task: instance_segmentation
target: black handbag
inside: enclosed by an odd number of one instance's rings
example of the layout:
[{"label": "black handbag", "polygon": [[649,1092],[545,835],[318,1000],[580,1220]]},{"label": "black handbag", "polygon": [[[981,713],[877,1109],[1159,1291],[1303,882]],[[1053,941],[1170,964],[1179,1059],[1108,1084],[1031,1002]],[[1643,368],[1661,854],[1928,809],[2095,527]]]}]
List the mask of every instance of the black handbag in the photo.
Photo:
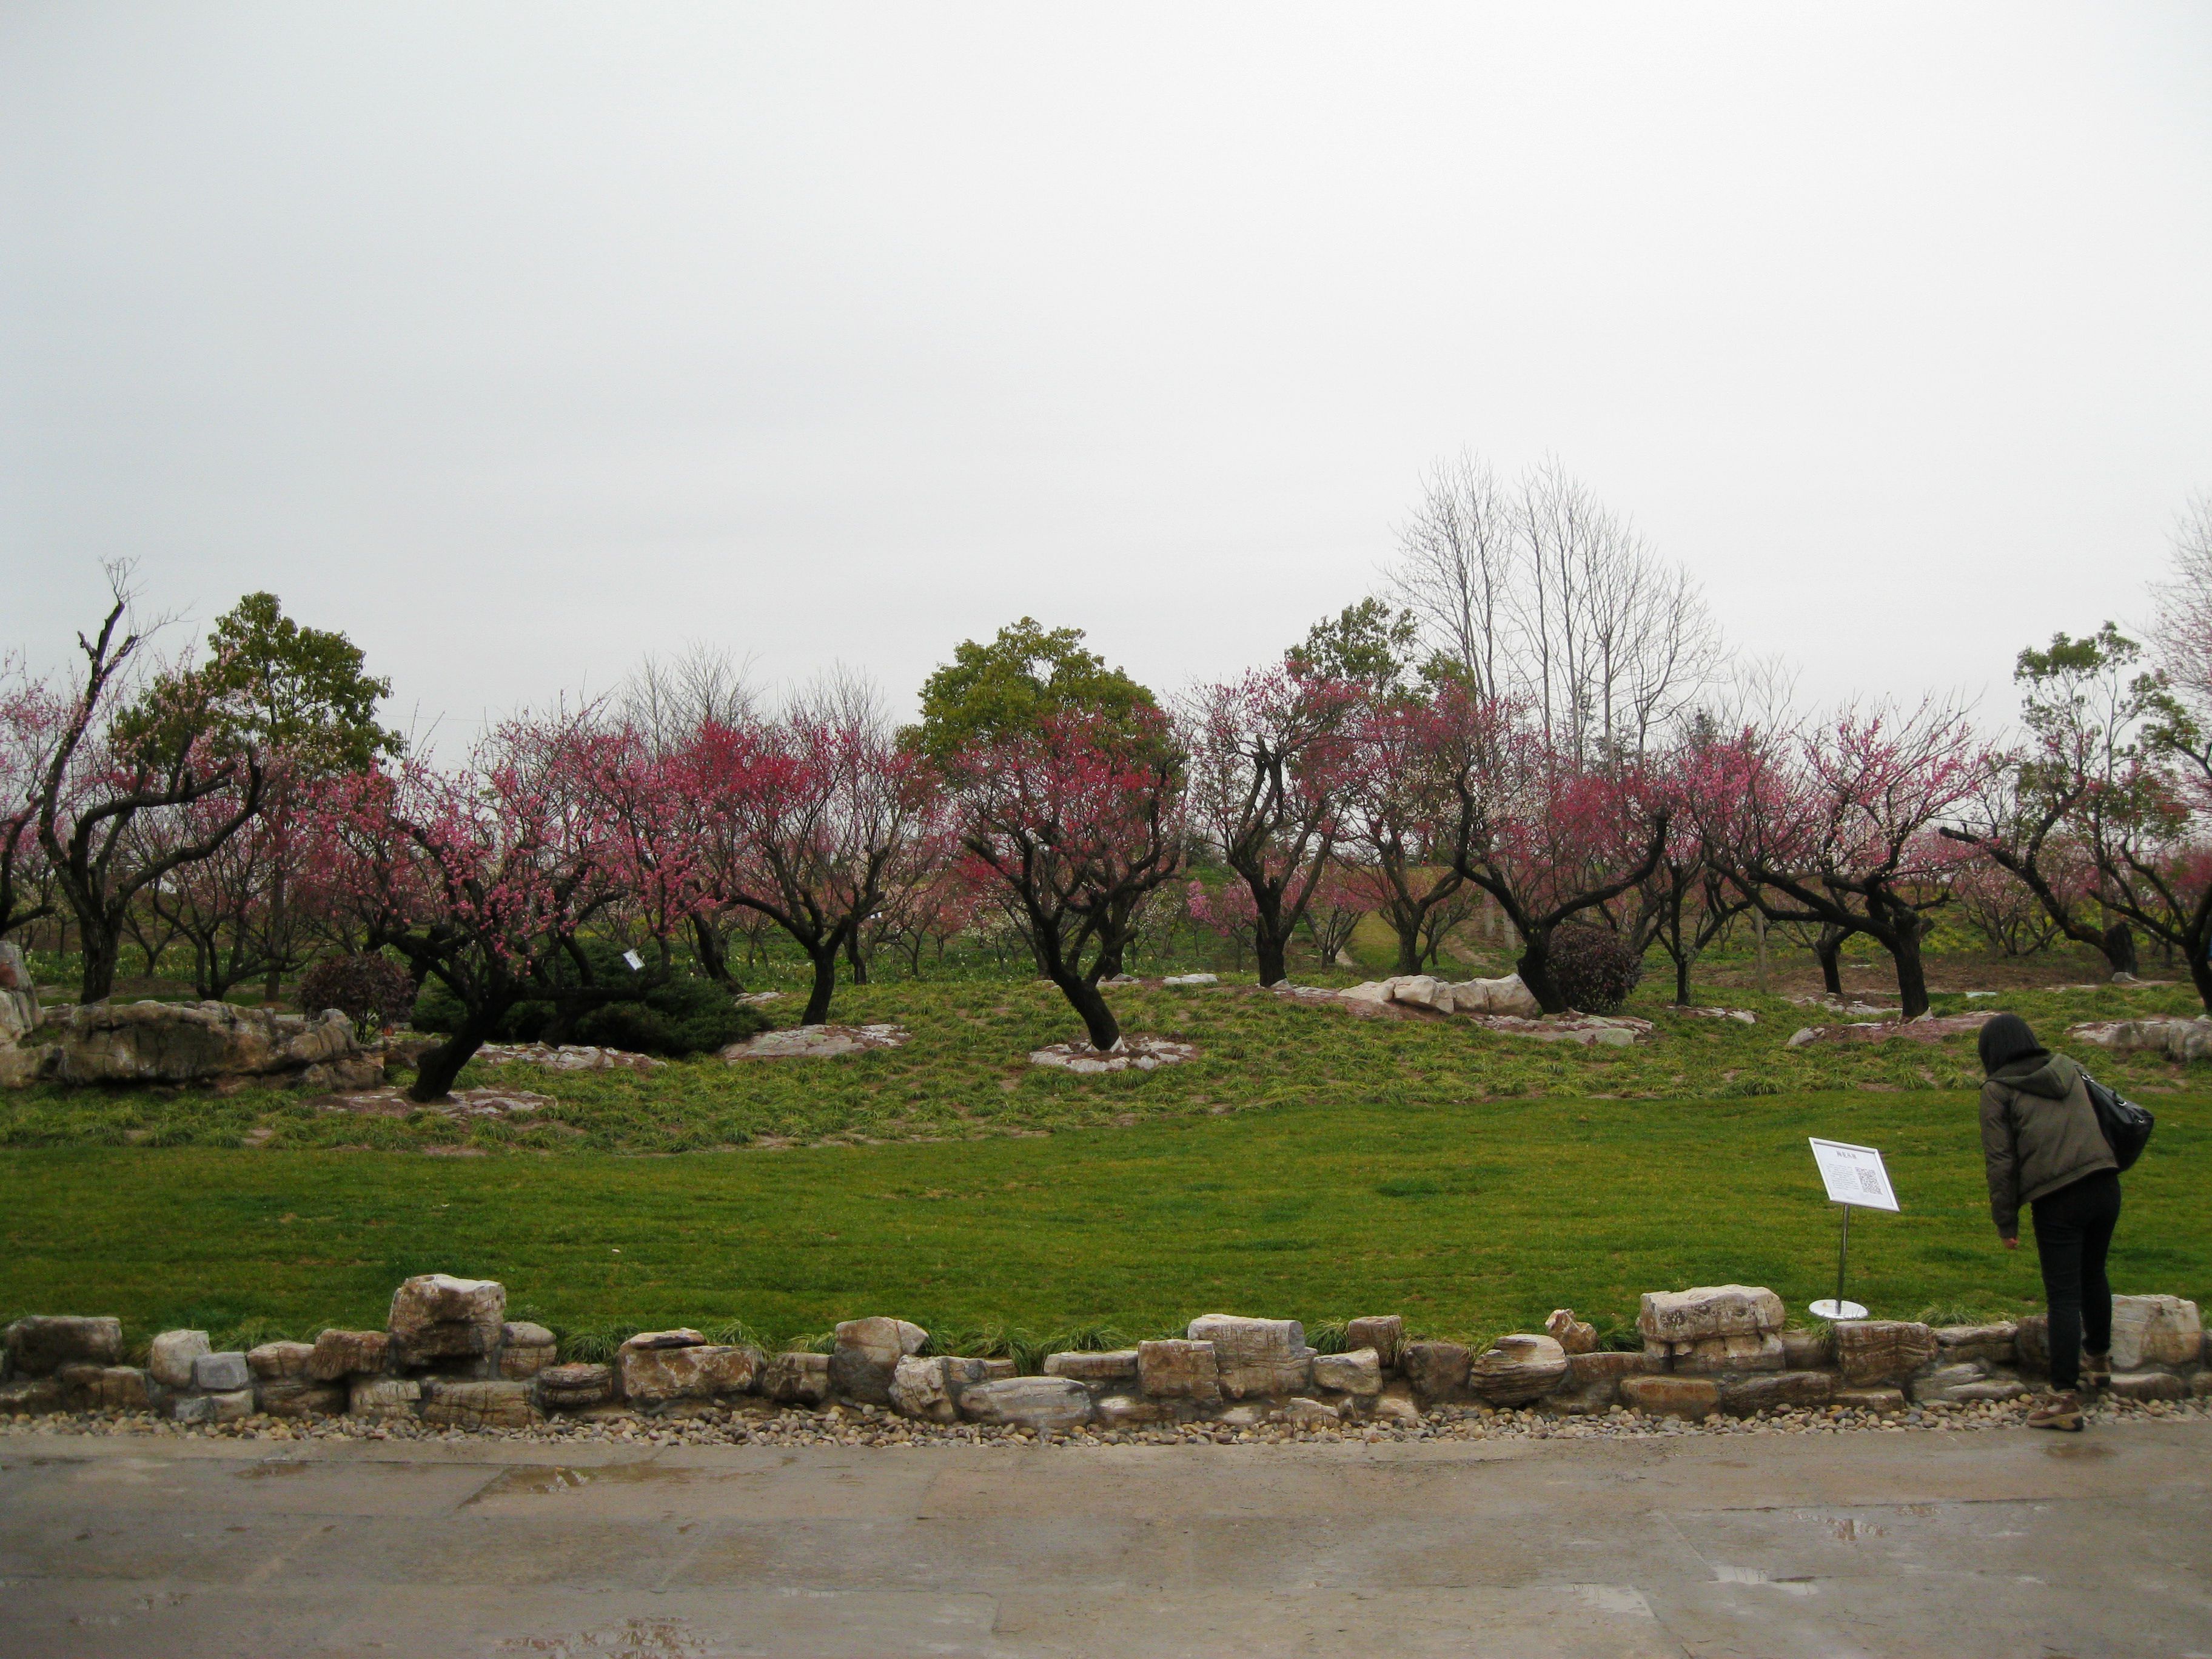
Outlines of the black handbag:
[{"label": "black handbag", "polygon": [[2121,1172],[2130,1169],[2138,1159],[2154,1130],[2156,1122],[2151,1112],[2099,1082],[2086,1072],[2081,1074],[2100,1129]]}]

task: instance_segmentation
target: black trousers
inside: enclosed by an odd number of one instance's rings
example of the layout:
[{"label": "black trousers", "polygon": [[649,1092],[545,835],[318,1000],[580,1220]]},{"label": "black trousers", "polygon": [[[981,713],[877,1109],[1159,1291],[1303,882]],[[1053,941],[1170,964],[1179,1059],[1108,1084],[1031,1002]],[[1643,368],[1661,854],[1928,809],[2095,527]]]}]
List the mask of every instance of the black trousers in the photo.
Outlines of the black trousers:
[{"label": "black trousers", "polygon": [[2110,1352],[2112,1297],[2106,1270],[2106,1253],[2121,1210],[2121,1190],[2116,1171],[2104,1170],[2033,1201],[2032,1216],[2048,1309],[2051,1381],[2057,1389],[2073,1389],[2078,1386],[2082,1348],[2100,1355]]}]

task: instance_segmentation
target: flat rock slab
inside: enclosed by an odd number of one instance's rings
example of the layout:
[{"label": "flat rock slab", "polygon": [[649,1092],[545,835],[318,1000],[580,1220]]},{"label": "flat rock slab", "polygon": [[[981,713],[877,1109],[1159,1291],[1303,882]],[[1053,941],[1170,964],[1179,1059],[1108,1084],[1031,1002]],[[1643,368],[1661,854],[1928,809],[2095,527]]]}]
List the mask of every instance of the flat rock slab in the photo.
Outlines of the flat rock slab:
[{"label": "flat rock slab", "polygon": [[836,1024],[806,1025],[787,1030],[765,1032],[748,1041],[732,1044],[720,1051],[720,1058],[732,1065],[745,1060],[784,1058],[826,1058],[896,1048],[907,1042],[909,1034],[900,1025],[886,1023],[857,1026]]},{"label": "flat rock slab", "polygon": [[1030,1063],[1087,1075],[1129,1070],[1150,1071],[1194,1059],[1200,1052],[1195,1045],[1153,1036],[1125,1036],[1115,1049],[1103,1054],[1085,1042],[1054,1044],[1030,1053]]},{"label": "flat rock slab", "polygon": [[1857,1000],[1846,1000],[1826,996],[1798,996],[1789,1000],[1798,1006],[1824,1008],[1832,1012],[1854,1018],[1872,1017],[1894,1018],[1902,1012],[1899,1007],[1869,1004]]},{"label": "flat rock slab", "polygon": [[1473,1024],[1502,1035],[1545,1041],[1571,1042],[1589,1046],[1623,1047],[1649,1042],[1655,1029],[1650,1022],[1626,1016],[1604,1017],[1571,1014],[1532,1018],[1506,1015],[1480,1015],[1472,1017]]},{"label": "flat rock slab", "polygon": [[1952,1036],[1978,1032],[1995,1014],[1990,1011],[1948,1016],[1924,1015],[1911,1021],[1888,1020],[1857,1022],[1841,1025],[1803,1028],[1791,1036],[1785,1046],[1795,1048],[1819,1042],[1881,1042],[1897,1036],[1923,1042],[1938,1042]]},{"label": "flat rock slab", "polygon": [[1733,1020],[1745,1024],[1756,1025],[1758,1022],[1756,1014],[1752,1010],[1701,1006],[1677,1007],[1674,1012],[1680,1014],[1696,1018]]},{"label": "flat rock slab", "polygon": [[2085,1042],[2116,1052],[2144,1051],[2160,1052],[2174,1060],[2189,1060],[2212,1056],[2212,1018],[2153,1018],[2138,1020],[2084,1023],[2069,1027],[2066,1035],[2070,1042]]},{"label": "flat rock slab", "polygon": [[532,1114],[557,1103],[552,1097],[511,1089],[481,1087],[457,1091],[432,1103],[413,1102],[401,1088],[391,1087],[317,1097],[306,1103],[320,1112],[348,1114],[365,1117],[405,1118],[418,1111],[428,1111],[454,1119],[497,1119]]},{"label": "flat rock slab", "polygon": [[647,1073],[665,1066],[667,1061],[641,1054],[590,1045],[553,1044],[539,1043],[484,1045],[472,1057],[472,1062],[495,1066],[513,1063],[529,1064],[559,1072],[598,1071],[624,1068]]}]

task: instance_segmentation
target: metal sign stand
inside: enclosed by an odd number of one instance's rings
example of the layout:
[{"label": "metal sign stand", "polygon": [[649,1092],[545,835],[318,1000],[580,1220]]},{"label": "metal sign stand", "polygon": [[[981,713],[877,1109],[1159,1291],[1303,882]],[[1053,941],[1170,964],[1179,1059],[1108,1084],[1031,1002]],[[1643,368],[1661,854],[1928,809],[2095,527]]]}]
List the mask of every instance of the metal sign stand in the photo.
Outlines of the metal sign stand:
[{"label": "metal sign stand", "polygon": [[1832,1321],[1865,1319],[1868,1308],[1844,1298],[1850,1213],[1854,1207],[1867,1206],[1895,1212],[1899,1206],[1878,1149],[1815,1138],[1809,1140],[1829,1199],[1843,1208],[1835,1297],[1810,1303],[1808,1310],[1817,1317]]},{"label": "metal sign stand", "polygon": [[1815,1300],[1808,1304],[1808,1311],[1819,1317],[1832,1321],[1863,1319],[1869,1311],[1864,1306],[1845,1299],[1844,1295],[1848,1247],[1850,1218],[1853,1206],[1842,1203],[1843,1218],[1839,1248],[1836,1297],[1832,1299]]}]

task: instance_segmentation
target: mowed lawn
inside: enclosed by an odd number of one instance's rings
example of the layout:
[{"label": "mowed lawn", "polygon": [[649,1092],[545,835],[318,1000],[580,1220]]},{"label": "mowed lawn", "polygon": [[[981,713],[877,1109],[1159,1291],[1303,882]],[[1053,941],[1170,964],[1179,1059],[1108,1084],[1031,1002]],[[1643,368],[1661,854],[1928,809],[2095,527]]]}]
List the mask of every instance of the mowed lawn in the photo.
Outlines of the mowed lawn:
[{"label": "mowed lawn", "polygon": [[[1337,1098],[1279,1093],[1263,1108],[934,1142],[632,1155],[579,1152],[447,1158],[407,1152],[68,1146],[0,1150],[0,1317],[31,1311],[120,1314],[135,1341],[175,1323],[268,1335],[382,1322],[392,1286],[405,1274],[437,1269],[504,1280],[513,1310],[567,1330],[740,1321],[769,1340],[805,1339],[841,1318],[890,1312],[941,1330],[1158,1334],[1209,1310],[1326,1320],[1399,1311],[1421,1333],[1478,1338],[1525,1327],[1564,1304],[1618,1331],[1644,1291],[1732,1279],[1774,1286],[1802,1318],[1804,1303],[1832,1289],[1838,1212],[1824,1201],[1805,1140],[1813,1133],[1877,1146],[1887,1154],[1905,1213],[1857,1212],[1850,1291],[1881,1316],[2031,1310],[2040,1300],[2032,1249],[2002,1253],[1988,1219],[1971,1092],[1852,1089],[1682,1100],[1565,1097],[1437,1099],[1346,1090]],[[2112,1267],[2117,1289],[2212,1297],[2212,1218],[2203,1193],[2212,1097],[2188,1086],[2155,1097],[2159,1134],[2131,1176]]]}]

